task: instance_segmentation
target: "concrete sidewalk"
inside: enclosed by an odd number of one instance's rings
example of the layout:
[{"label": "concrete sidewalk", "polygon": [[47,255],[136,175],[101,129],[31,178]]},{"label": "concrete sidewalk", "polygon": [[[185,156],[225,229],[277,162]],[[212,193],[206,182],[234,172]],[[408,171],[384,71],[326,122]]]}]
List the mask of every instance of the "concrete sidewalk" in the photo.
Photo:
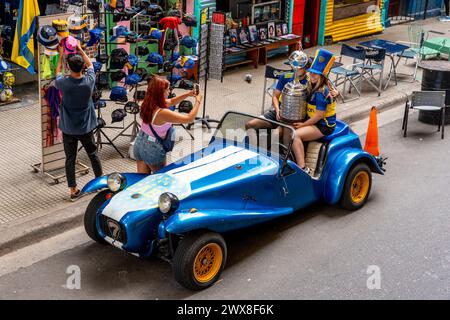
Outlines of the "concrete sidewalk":
[{"label": "concrete sidewalk", "polygon": [[[41,141],[40,110],[36,100],[34,104],[0,109],[0,126],[2,130],[0,137],[2,148],[0,155],[2,189],[0,193],[0,255],[15,246],[25,245],[31,239],[35,239],[69,226],[80,223],[82,214],[90,196],[80,199],[76,204],[62,200],[67,194],[67,188],[65,183],[50,185],[31,169],[31,165],[40,162],[41,154],[40,145]],[[256,69],[249,66],[225,72],[223,83],[215,80],[208,81],[206,100],[206,114],[215,119],[220,119],[227,110],[235,110],[257,115],[261,112],[264,75],[264,65]],[[420,70],[417,79],[414,83],[400,81],[396,87],[392,81],[380,97],[370,88],[363,88],[363,93],[360,99],[346,103],[337,103],[338,118],[350,122],[367,117],[372,106],[377,106],[381,111],[405,101],[407,96],[414,90],[420,90]],[[122,159],[111,146],[103,146],[100,153],[105,172],[135,172],[135,162],[129,158]],[[178,133],[184,140],[176,145],[169,161],[178,159],[181,151],[193,151],[205,146],[207,140],[196,139],[194,145],[185,131],[178,127]],[[347,42],[352,45],[373,38],[407,41],[407,24],[391,27],[382,34],[371,37],[355,39]],[[434,18],[424,21],[428,28],[448,33],[448,25]],[[130,141],[128,137],[120,137],[115,141],[123,154],[127,154]],[[102,114],[107,124],[111,124],[110,112],[123,106],[110,104]],[[269,63],[276,67],[288,69],[283,63],[287,57],[272,58]],[[81,187],[94,177],[90,174],[76,178]],[[413,73],[413,64],[405,66],[401,62],[398,72]],[[325,48],[339,55],[340,45],[336,44]],[[81,163],[90,164],[84,151],[79,156]],[[106,129],[107,135],[113,137],[121,130],[113,129]],[[250,84],[244,80],[245,73],[252,73],[253,79]],[[125,119],[125,125],[131,122],[132,118],[129,114]],[[305,50],[310,54],[314,54],[315,48]],[[386,64],[385,78],[389,69],[389,63]],[[344,65],[352,62],[344,60]],[[207,137],[211,134],[203,130]]]}]

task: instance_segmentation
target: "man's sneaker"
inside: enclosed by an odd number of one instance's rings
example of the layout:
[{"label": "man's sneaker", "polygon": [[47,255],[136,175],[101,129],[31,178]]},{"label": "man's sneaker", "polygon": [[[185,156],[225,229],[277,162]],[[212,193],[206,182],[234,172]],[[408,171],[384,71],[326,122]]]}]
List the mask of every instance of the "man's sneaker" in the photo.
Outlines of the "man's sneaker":
[{"label": "man's sneaker", "polygon": [[73,194],[70,195],[70,201],[74,202],[75,201],[81,197],[81,191],[79,190],[77,190],[77,192]]}]

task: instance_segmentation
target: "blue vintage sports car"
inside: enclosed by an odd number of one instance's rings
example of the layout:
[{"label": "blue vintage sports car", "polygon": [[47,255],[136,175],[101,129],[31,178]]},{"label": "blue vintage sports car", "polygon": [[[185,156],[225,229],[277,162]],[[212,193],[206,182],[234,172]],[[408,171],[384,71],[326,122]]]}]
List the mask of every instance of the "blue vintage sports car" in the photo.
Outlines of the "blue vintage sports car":
[{"label": "blue vintage sports car", "polygon": [[158,256],[171,263],[175,278],[182,286],[194,290],[206,288],[218,280],[224,268],[227,256],[227,246],[221,234],[230,231],[247,227],[295,212],[318,201],[324,201],[329,204],[341,204],[345,209],[354,210],[361,208],[369,196],[372,181],[371,172],[383,174],[382,161],[363,150],[358,136],[350,130],[347,124],[338,121],[334,133],[319,141],[311,142],[305,147],[307,164],[312,170],[309,175],[299,168],[294,161],[291,147],[295,132],[292,127],[279,123],[267,121],[268,127],[279,127],[274,129],[248,129],[248,123],[257,117],[229,111],[222,119],[207,147],[168,166],[153,175],[130,173],[115,173],[92,180],[83,188],[82,193],[100,191],[90,202],[85,212],[84,223],[87,234],[98,243],[108,243],[139,257]]}]

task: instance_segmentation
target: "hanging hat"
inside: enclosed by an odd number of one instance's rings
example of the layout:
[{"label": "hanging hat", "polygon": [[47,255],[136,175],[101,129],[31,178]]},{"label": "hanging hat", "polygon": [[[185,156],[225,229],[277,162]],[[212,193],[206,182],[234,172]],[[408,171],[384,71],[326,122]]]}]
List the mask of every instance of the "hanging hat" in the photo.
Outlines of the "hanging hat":
[{"label": "hanging hat", "polygon": [[187,26],[192,27],[196,27],[197,25],[197,19],[194,15],[190,14],[184,14],[182,20],[183,23]]},{"label": "hanging hat", "polygon": [[147,58],[146,60],[151,63],[155,64],[162,65],[164,61],[163,57],[160,54],[156,53],[150,53]]},{"label": "hanging hat", "polygon": [[179,52],[175,51],[174,50],[173,54],[170,55],[170,61],[174,63],[175,62],[179,59],[181,55],[180,54]]},{"label": "hanging hat", "polygon": [[114,11],[118,9],[123,9],[125,6],[124,0],[110,0],[108,1],[110,2],[105,4],[105,8],[110,11]]},{"label": "hanging hat", "polygon": [[167,80],[172,84],[174,84],[178,82],[178,81],[182,79],[183,78],[179,75],[177,74],[167,75]]},{"label": "hanging hat", "polygon": [[127,102],[128,100],[127,93],[128,93],[126,88],[120,86],[116,86],[111,89],[110,98],[110,100],[115,101],[123,102]]},{"label": "hanging hat", "polygon": [[180,114],[181,113],[190,113],[193,108],[193,105],[191,101],[187,100],[184,100],[180,102],[178,106]]},{"label": "hanging hat", "polygon": [[38,35],[38,40],[43,46],[48,47],[53,47],[57,46],[59,42],[58,40],[57,33],[56,29],[51,26],[47,25],[43,25],[39,30]]},{"label": "hanging hat", "polygon": [[52,23],[53,28],[55,28],[57,32],[58,37],[63,38],[69,36],[68,22],[66,20],[60,19],[56,19],[58,20],[53,20]]},{"label": "hanging hat", "polygon": [[88,31],[86,20],[87,16],[80,16],[75,14],[70,16],[69,16],[67,20],[70,33],[77,34],[83,33]]},{"label": "hanging hat", "polygon": [[78,40],[72,36],[69,36],[61,40],[61,44],[64,50],[64,53],[67,55],[76,53],[77,51]]},{"label": "hanging hat", "polygon": [[111,81],[115,82],[120,81],[125,77],[126,77],[126,73],[122,70],[118,70],[114,72],[112,72],[110,73],[110,77]]},{"label": "hanging hat", "polygon": [[96,62],[93,62],[94,71],[96,72],[101,71],[102,67],[102,63],[100,62],[94,61]]},{"label": "hanging hat", "polygon": [[181,14],[179,10],[175,9],[171,9],[167,14],[167,16],[176,17],[181,18]]},{"label": "hanging hat", "polygon": [[103,36],[104,32],[102,29],[96,28],[95,29],[89,30],[90,38],[86,46],[86,47],[90,47],[100,42]]},{"label": "hanging hat", "polygon": [[327,77],[334,63],[335,59],[335,58],[334,54],[327,50],[323,49],[317,49],[315,57],[310,69],[307,70],[308,72],[318,74]]},{"label": "hanging hat", "polygon": [[125,104],[124,109],[127,113],[134,114],[138,114],[140,110],[140,107],[138,103],[131,101],[130,101]]},{"label": "hanging hat", "polygon": [[109,58],[110,57],[106,54],[99,54],[95,57],[96,61],[97,61],[103,64],[108,62]]},{"label": "hanging hat", "polygon": [[135,72],[133,73],[136,74],[143,80],[147,80],[149,76],[148,72],[143,68],[136,68]]},{"label": "hanging hat", "polygon": [[189,36],[184,36],[181,41],[180,44],[183,45],[188,48],[193,48],[197,46],[197,41],[193,38]]},{"label": "hanging hat", "polygon": [[113,111],[111,115],[112,117],[112,123],[119,122],[123,120],[126,116],[127,115],[124,109],[117,109]]},{"label": "hanging hat", "polygon": [[139,77],[139,75],[135,73],[132,74],[127,76],[125,80],[125,84],[128,85],[135,85],[142,81],[141,77]]},{"label": "hanging hat", "polygon": [[133,67],[137,66],[139,61],[137,56],[133,55],[129,54],[131,55],[128,55],[128,63]]},{"label": "hanging hat", "polygon": [[124,26],[116,26],[111,30],[112,36],[110,37],[110,41],[114,41],[119,37],[123,36],[125,37],[127,36],[129,32],[127,28]]},{"label": "hanging hat", "polygon": [[142,56],[148,55],[150,52],[148,48],[144,46],[138,46],[136,50],[137,55]]},{"label": "hanging hat", "polygon": [[95,12],[99,12],[100,10],[100,8],[101,0],[88,0],[87,5],[87,6],[91,11]]},{"label": "hanging hat", "polygon": [[161,40],[162,36],[162,32],[159,29],[155,28],[151,28],[149,33],[150,37],[150,38],[154,39]]}]

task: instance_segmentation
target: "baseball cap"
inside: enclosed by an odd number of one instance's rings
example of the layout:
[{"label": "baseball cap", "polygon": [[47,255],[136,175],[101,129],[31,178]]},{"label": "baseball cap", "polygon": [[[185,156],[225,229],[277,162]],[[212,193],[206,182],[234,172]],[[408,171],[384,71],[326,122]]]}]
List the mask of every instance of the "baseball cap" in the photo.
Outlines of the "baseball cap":
[{"label": "baseball cap", "polygon": [[123,36],[127,36],[129,32],[127,28],[124,26],[114,26],[112,30],[112,36],[110,37],[110,41],[114,41],[119,37]]},{"label": "baseball cap", "polygon": [[132,74],[127,76],[125,80],[125,84],[128,85],[135,85],[139,83],[142,79],[141,78],[138,74],[134,73]]},{"label": "baseball cap", "polygon": [[111,89],[110,98],[110,100],[115,101],[123,102],[127,102],[128,100],[127,93],[128,93],[126,88],[120,86],[116,86]]},{"label": "baseball cap", "polygon": [[96,72],[100,71],[102,67],[102,63],[100,62],[96,62],[98,61],[94,62],[93,63],[94,71]]},{"label": "baseball cap", "polygon": [[126,103],[124,107],[125,112],[132,114],[138,114],[140,110],[140,108],[139,104],[133,101],[130,101]]},{"label": "baseball cap", "polygon": [[111,115],[112,117],[112,123],[119,122],[123,120],[126,116],[127,115],[124,109],[119,108],[119,109],[114,110]]},{"label": "baseball cap", "polygon": [[162,65],[164,61],[163,57],[160,54],[156,53],[150,53],[147,58],[146,60],[151,63]]},{"label": "baseball cap", "polygon": [[96,44],[101,41],[104,32],[103,30],[98,28],[93,28],[95,29],[89,30],[90,38],[86,46],[89,47],[90,47]]},{"label": "baseball cap", "polygon": [[162,36],[162,33],[159,29],[155,28],[151,28],[149,33],[150,37],[151,38],[159,40],[161,40]]},{"label": "baseball cap", "polygon": [[197,46],[197,41],[193,38],[189,36],[184,36],[181,41],[180,44],[186,46],[188,48],[193,48]]},{"label": "baseball cap", "polygon": [[122,70],[117,70],[117,71],[110,73],[110,77],[111,81],[115,82],[117,81],[121,81],[125,76],[126,78],[126,73]]}]

